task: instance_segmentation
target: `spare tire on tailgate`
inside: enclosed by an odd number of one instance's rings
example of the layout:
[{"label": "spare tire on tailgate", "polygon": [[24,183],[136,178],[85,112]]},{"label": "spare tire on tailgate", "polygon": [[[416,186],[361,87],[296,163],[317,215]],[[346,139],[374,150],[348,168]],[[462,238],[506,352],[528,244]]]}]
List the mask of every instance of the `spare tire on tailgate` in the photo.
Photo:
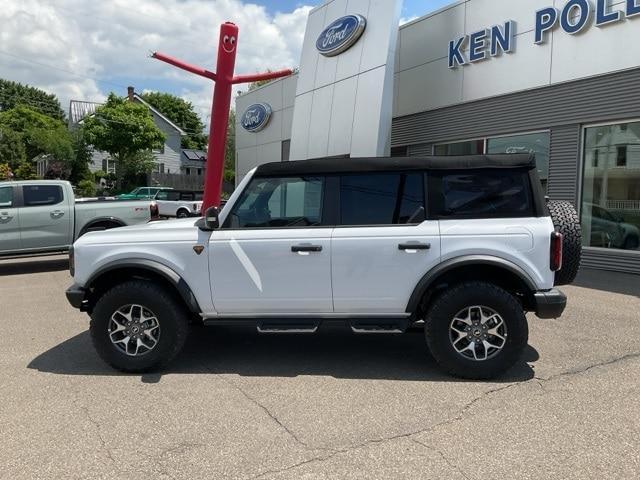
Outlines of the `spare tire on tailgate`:
[{"label": "spare tire on tailgate", "polygon": [[552,220],[556,230],[563,235],[563,255],[562,268],[555,273],[555,286],[571,284],[574,280],[578,272],[580,266],[582,249],[581,228],[580,219],[576,210],[570,202],[566,201],[557,201],[549,200],[548,206]]}]

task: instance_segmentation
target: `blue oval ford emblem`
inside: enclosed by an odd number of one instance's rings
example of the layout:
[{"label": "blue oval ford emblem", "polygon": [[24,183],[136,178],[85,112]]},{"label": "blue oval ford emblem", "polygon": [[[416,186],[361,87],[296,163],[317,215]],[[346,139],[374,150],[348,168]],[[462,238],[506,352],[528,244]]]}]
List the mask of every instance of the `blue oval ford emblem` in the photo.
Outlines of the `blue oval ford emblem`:
[{"label": "blue oval ford emblem", "polygon": [[366,19],[360,15],[347,15],[336,20],[323,30],[317,40],[316,45],[317,50],[323,55],[327,57],[331,57],[341,54],[355,44],[363,33],[366,27]]},{"label": "blue oval ford emblem", "polygon": [[263,103],[250,105],[243,115],[241,121],[241,123],[244,129],[250,132],[257,132],[265,128],[269,121],[272,111],[270,105]]}]

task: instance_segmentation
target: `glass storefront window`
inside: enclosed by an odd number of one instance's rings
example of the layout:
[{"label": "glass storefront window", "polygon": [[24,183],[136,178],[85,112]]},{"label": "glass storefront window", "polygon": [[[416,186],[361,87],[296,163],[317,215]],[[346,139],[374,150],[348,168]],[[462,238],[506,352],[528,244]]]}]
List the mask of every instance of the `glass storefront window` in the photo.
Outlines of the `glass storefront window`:
[{"label": "glass storefront window", "polygon": [[582,217],[583,241],[585,246],[631,250],[639,250],[640,244],[640,122],[634,122],[585,128],[584,141],[584,166],[581,213]]},{"label": "glass storefront window", "polygon": [[479,140],[475,140],[463,142],[435,145],[434,154],[440,156],[470,155],[480,154],[484,154],[484,139]]},{"label": "glass storefront window", "polygon": [[487,140],[487,154],[512,153],[530,153],[535,155],[539,175],[546,192],[549,173],[549,164],[550,132],[535,133],[492,138]]}]

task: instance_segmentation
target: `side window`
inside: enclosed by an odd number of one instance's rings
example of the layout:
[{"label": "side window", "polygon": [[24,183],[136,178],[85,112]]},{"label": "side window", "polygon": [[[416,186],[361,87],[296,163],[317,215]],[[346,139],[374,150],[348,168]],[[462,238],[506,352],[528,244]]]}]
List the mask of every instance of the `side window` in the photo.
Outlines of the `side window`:
[{"label": "side window", "polygon": [[424,175],[420,173],[375,173],[371,174],[345,175],[340,178],[340,207],[341,225],[349,226],[368,225],[387,225],[418,224],[423,222],[426,217],[424,201]]},{"label": "side window", "polygon": [[283,228],[316,226],[321,224],[324,183],[324,177],[284,177],[282,178],[259,178],[253,179],[236,203],[225,224],[225,228]]},{"label": "side window", "polygon": [[168,199],[168,195],[167,191],[161,191],[159,192],[158,192],[155,198],[157,199],[155,200],[166,200]]},{"label": "side window", "polygon": [[27,207],[42,206],[55,205],[61,203],[63,200],[63,196],[62,187],[58,185],[27,185],[23,187],[24,206]]},{"label": "side window", "polygon": [[3,187],[0,187],[0,208],[9,208],[13,206],[13,187],[7,186]]},{"label": "side window", "polygon": [[430,203],[433,213],[436,217],[444,219],[453,218],[490,218],[523,217],[535,216],[535,212],[528,172],[523,170],[486,170],[479,170],[437,172],[430,174]]}]

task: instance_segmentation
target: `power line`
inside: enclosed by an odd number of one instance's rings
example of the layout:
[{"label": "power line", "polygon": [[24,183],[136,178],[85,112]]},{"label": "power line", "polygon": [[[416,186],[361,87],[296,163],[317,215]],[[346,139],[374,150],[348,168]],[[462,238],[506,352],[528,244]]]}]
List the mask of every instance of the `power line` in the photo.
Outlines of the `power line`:
[{"label": "power line", "polygon": [[[30,99],[26,99],[17,95],[7,95],[0,92],[0,98],[10,99],[9,98],[17,99],[19,104],[23,104],[46,111],[50,113],[60,113],[53,110],[51,105],[41,101]],[[109,123],[124,125],[130,127],[137,127],[139,124],[119,120],[115,120],[94,112],[94,113],[88,115],[94,115],[102,121]],[[180,127],[186,134],[187,137],[197,137],[205,134],[204,131],[200,132],[185,129]],[[105,105],[95,102],[91,102],[97,105]]]},{"label": "power line", "polygon": [[2,50],[0,50],[0,54],[2,54],[14,58],[19,61],[29,63],[43,67],[63,72],[76,77],[92,80],[96,82],[110,85],[115,86],[124,90],[124,89],[128,88],[126,86],[94,77],[73,72],[51,65],[32,60],[25,58],[19,56]]}]

